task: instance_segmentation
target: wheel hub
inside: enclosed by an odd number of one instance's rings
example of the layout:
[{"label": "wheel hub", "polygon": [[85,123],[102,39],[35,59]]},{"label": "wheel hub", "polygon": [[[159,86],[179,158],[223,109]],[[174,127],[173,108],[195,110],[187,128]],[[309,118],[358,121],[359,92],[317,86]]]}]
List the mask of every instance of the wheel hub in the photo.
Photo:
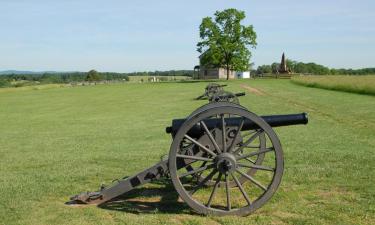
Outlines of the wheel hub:
[{"label": "wheel hub", "polygon": [[216,157],[215,162],[216,167],[219,172],[226,174],[226,173],[234,171],[236,168],[236,159],[234,155],[230,153],[222,153]]}]

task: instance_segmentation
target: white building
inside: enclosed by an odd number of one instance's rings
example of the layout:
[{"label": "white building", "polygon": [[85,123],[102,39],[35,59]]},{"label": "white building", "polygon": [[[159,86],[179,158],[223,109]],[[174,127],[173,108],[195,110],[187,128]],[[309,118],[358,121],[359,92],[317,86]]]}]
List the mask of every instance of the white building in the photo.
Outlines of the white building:
[{"label": "white building", "polygon": [[242,71],[244,72],[239,71],[237,72],[236,73],[236,78],[239,79],[243,79],[250,78],[250,71]]}]

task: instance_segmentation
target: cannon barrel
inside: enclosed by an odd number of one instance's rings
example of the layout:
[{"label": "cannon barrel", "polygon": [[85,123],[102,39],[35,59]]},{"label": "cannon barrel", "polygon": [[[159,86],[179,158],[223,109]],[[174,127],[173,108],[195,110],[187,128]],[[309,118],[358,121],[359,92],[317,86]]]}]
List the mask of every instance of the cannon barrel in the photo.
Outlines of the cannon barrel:
[{"label": "cannon barrel", "polygon": [[238,93],[233,94],[238,97],[247,95],[244,93],[246,92],[242,92]]},{"label": "cannon barrel", "polygon": [[217,84],[213,83],[215,84],[210,84],[206,86],[206,89],[214,88],[218,88],[225,87],[228,85],[226,84]]},{"label": "cannon barrel", "polygon": [[226,87],[228,85],[226,84],[221,84],[217,85],[217,87]]},{"label": "cannon barrel", "polygon": [[[264,120],[272,127],[276,127],[293,125],[304,124],[308,124],[308,118],[307,113],[301,113],[297,114],[275,115],[260,116]],[[181,126],[187,119],[173,119],[172,122],[172,126],[166,128],[166,133],[171,133],[173,137],[177,132]],[[210,119],[204,120],[205,124],[207,125],[208,129],[212,129],[216,127],[221,127],[221,119],[217,118],[213,118],[215,119]],[[188,134],[193,137],[200,137],[203,132],[203,128],[198,124],[191,128]],[[225,118],[226,126],[239,126],[241,122],[242,118],[237,116],[236,118]],[[245,120],[242,130],[249,130],[258,128],[257,124],[250,120]]]}]

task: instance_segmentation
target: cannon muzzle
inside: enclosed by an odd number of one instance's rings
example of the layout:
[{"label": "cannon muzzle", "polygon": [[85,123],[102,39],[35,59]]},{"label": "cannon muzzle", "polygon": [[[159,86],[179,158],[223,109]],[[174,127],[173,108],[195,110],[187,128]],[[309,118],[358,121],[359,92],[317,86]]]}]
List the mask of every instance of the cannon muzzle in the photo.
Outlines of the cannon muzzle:
[{"label": "cannon muzzle", "polygon": [[242,92],[238,93],[233,94],[238,97],[247,95],[244,93],[246,92]]},{"label": "cannon muzzle", "polygon": [[[277,115],[273,115],[261,116],[261,118],[265,120],[271,127],[290,126],[290,125],[307,124],[308,122],[308,116],[305,112],[303,113],[295,114]],[[187,119],[173,119],[172,122],[172,126],[166,128],[166,133],[171,133],[173,137],[177,132],[181,126]],[[205,129],[198,124],[191,128],[188,134],[193,137],[200,137]],[[213,129],[221,126],[221,119],[217,118],[213,119],[203,120],[209,129]],[[225,118],[226,126],[239,126],[243,118],[238,117],[236,118]],[[250,130],[258,128],[257,124],[252,121],[247,119],[244,123],[242,130]]]}]

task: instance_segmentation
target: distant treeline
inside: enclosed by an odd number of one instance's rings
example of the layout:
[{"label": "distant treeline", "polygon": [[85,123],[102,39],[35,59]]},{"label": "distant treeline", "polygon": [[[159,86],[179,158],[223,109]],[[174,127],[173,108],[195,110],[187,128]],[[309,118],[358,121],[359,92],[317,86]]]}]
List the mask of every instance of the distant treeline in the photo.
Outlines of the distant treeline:
[{"label": "distant treeline", "polygon": [[[352,69],[336,69],[330,68],[314,63],[307,63],[299,62],[291,60],[287,60],[287,66],[291,73],[311,74],[318,75],[364,75],[375,74],[375,68]],[[256,70],[252,71],[256,74],[278,73],[278,69],[281,64],[276,62],[269,65],[265,65],[259,66]]]},{"label": "distant treeline", "polygon": [[90,72],[67,72],[57,73],[59,72],[51,73],[29,74],[8,74],[0,75],[0,87],[16,86],[21,86],[28,83],[70,83],[74,82],[95,81],[112,80],[116,80],[129,81],[129,76],[193,76],[193,70],[176,70],[166,71],[144,72],[121,73],[109,72],[100,72],[93,70],[88,71]]},{"label": "distant treeline", "polygon": [[126,75],[131,76],[184,76],[193,77],[194,70],[170,70],[168,71],[163,71],[145,72],[138,72],[126,73]]}]

